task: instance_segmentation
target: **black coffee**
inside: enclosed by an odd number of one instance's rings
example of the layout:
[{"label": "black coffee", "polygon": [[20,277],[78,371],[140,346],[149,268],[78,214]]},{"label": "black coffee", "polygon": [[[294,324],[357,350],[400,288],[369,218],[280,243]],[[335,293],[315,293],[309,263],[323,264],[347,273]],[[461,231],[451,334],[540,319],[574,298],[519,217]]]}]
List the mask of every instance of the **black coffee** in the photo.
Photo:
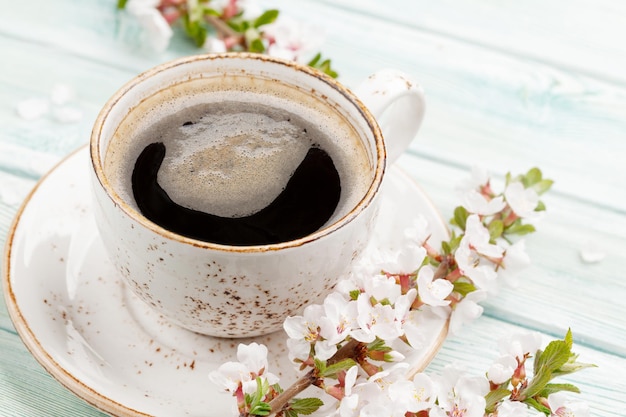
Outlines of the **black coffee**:
[{"label": "black coffee", "polygon": [[311,97],[308,92],[270,81],[250,80],[246,77],[214,77],[185,82],[148,97],[124,116],[107,146],[104,164],[105,175],[120,198],[149,219],[176,233],[205,241],[246,246],[290,241],[307,235],[346,216],[363,198],[370,186],[374,172],[369,151],[348,119],[342,113]]},{"label": "black coffee", "polygon": [[158,182],[158,173],[166,154],[166,146],[161,142],[156,142],[147,146],[137,158],[131,179],[134,198],[142,214],[151,221],[175,233],[192,238],[214,243],[239,246],[262,245],[289,241],[303,237],[317,230],[329,220],[336,208],[340,198],[341,190],[340,177],[330,156],[322,149],[312,146],[289,180],[285,188],[268,206],[253,214],[241,217],[224,217],[181,206],[172,200]]}]

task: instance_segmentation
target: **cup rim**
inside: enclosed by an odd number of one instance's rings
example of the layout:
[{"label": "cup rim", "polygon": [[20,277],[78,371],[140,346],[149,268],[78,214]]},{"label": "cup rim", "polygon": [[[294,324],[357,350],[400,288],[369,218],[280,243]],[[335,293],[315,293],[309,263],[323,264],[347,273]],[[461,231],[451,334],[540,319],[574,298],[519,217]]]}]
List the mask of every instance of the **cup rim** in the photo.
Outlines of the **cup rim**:
[{"label": "cup rim", "polygon": [[[216,54],[212,53],[193,55],[175,59],[158,65],[139,74],[123,85],[105,104],[97,116],[90,138],[90,156],[92,168],[99,183],[109,199],[131,219],[152,232],[170,240],[200,248],[236,253],[257,253],[277,251],[302,246],[332,234],[354,220],[362,212],[367,208],[378,194],[386,167],[386,150],[380,126],[372,114],[356,95],[332,77],[312,67],[288,60],[261,54],[242,52],[227,52]],[[285,66],[313,77],[326,84],[346,98],[355,108],[366,123],[374,138],[376,151],[374,176],[365,194],[357,204],[352,207],[348,213],[332,223],[312,233],[297,239],[272,244],[241,246],[218,244],[187,237],[170,231],[151,221],[120,197],[105,175],[103,165],[104,157],[99,150],[103,125],[112,110],[122,97],[138,85],[157,74],[178,66],[198,61],[220,60],[221,59],[257,60]]]}]

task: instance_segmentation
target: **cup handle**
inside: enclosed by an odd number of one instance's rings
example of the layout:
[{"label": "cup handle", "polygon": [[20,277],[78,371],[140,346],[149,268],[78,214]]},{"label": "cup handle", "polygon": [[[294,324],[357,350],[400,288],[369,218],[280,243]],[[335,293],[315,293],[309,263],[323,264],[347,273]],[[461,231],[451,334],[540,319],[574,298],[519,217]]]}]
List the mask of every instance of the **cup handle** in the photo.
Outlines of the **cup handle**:
[{"label": "cup handle", "polygon": [[359,86],[355,89],[355,93],[375,117],[382,131],[387,152],[387,164],[393,164],[408,147],[420,128],[425,112],[425,103],[423,91],[420,85],[406,74],[396,70],[385,69],[375,73],[369,77]]}]

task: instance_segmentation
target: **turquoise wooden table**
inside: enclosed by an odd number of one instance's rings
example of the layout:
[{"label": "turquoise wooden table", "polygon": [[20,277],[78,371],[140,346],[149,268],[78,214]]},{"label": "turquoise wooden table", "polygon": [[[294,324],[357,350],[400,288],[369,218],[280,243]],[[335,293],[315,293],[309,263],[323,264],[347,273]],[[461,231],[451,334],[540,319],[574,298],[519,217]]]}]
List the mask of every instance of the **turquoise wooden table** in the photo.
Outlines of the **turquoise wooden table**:
[{"label": "turquoise wooden table", "polygon": [[[626,262],[626,51],[626,3],[606,0],[498,1],[445,0],[434,2],[419,0],[282,0],[261,2],[264,7],[274,7],[297,20],[318,25],[326,33],[322,49],[340,73],[340,80],[350,87],[382,67],[398,68],[415,76],[426,90],[428,110],[421,134],[398,164],[419,183],[446,218],[459,202],[455,187],[476,164],[485,168],[500,182],[508,170],[519,174],[536,165],[556,184],[544,199],[549,211],[526,242],[532,265],[523,271],[517,288],[504,287],[497,296],[484,301],[484,315],[447,340],[427,370],[436,374],[448,363],[463,362],[475,375],[485,372],[497,354],[497,339],[516,330],[536,330],[547,338],[562,337],[570,327],[580,360],[599,366],[564,378],[583,390],[578,397],[590,404],[592,416],[626,416],[626,276],[622,262]],[[17,2],[0,0],[0,245],[5,243],[11,223],[21,204],[37,181],[66,155],[86,144],[97,112],[124,81],[160,62],[198,51],[179,35],[162,55],[147,52],[138,44],[133,27],[116,12],[114,0],[70,0]],[[5,309],[0,306],[0,416],[97,416],[103,413],[74,395],[48,374],[26,349]],[[15,107],[27,100],[51,96],[63,103],[44,116],[18,114]],[[60,85],[69,86],[75,96],[66,98]]]}]

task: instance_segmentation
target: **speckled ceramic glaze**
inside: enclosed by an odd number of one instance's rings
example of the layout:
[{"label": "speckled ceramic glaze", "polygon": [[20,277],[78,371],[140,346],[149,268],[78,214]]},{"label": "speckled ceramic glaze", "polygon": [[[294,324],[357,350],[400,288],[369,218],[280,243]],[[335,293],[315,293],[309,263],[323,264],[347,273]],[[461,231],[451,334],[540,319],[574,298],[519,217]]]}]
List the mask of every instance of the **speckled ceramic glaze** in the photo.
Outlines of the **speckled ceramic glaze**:
[{"label": "speckled ceramic glaze", "polygon": [[[278,330],[287,316],[297,314],[307,304],[319,301],[333,289],[338,279],[359,256],[370,239],[378,207],[377,202],[386,162],[385,144],[378,124],[364,103],[382,117],[390,106],[395,106],[390,122],[390,135],[387,139],[395,157],[406,147],[418,129],[423,113],[423,100],[420,88],[402,74],[386,71],[369,78],[361,89],[363,101],[332,79],[312,69],[289,62],[251,54],[227,54],[189,57],[162,65],[142,74],[127,84],[107,103],[96,121],[91,139],[92,180],[95,197],[94,213],[101,237],[112,262],[136,295],[176,324],[199,333],[225,337],[241,337],[265,334]],[[104,173],[103,166],[108,144],[121,120],[143,100],[184,81],[194,78],[220,77],[236,73],[250,79],[282,84],[305,92],[332,112],[339,111],[357,132],[370,158],[372,182],[360,202],[336,222],[298,240],[262,246],[230,246],[213,244],[183,237],[157,226],[120,198]]]}]

